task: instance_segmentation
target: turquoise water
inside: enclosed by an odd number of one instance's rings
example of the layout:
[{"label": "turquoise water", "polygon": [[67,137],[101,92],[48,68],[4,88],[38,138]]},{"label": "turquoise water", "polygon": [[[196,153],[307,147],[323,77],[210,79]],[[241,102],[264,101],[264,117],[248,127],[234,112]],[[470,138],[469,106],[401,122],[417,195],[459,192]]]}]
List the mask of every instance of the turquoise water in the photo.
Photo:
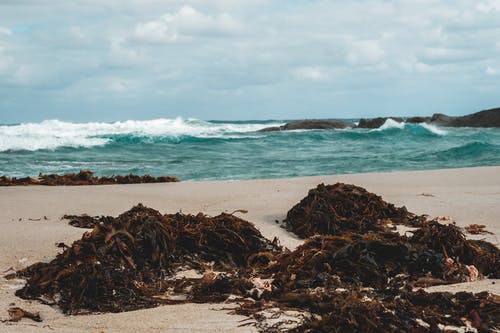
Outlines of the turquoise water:
[{"label": "turquoise water", "polygon": [[19,176],[36,175],[40,173],[66,173],[89,169],[100,175],[127,174],[176,175],[182,180],[204,180],[274,178],[314,175],[447,168],[500,165],[500,129],[440,128],[423,124],[408,124],[389,121],[382,128],[374,130],[360,129],[296,131],[263,133],[256,131],[262,128],[281,124],[285,121],[209,122],[193,119],[176,118],[145,121],[128,121],[113,123],[71,123],[52,120],[36,123],[0,126],[0,175]]}]

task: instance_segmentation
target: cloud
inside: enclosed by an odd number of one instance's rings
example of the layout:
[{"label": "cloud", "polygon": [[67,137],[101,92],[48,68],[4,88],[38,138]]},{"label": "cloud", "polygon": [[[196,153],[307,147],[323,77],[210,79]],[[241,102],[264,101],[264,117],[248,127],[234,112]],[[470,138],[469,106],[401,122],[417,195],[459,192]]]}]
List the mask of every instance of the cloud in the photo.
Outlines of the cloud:
[{"label": "cloud", "polygon": [[497,11],[500,11],[500,1],[498,0],[490,0],[488,1],[484,1],[477,3],[476,7],[478,11],[485,13],[489,13]]},{"label": "cloud", "polygon": [[120,94],[128,92],[134,88],[133,82],[130,80],[125,79],[116,77],[117,78],[114,78],[110,79],[107,85],[108,90],[114,93],[120,93]]},{"label": "cloud", "polygon": [[352,65],[374,65],[380,63],[384,58],[385,52],[382,48],[377,41],[371,40],[364,41],[354,41],[348,46],[348,50],[346,58],[347,62]]},{"label": "cloud", "polygon": [[112,37],[109,43],[109,48],[108,61],[110,65],[117,66],[126,66],[135,65],[142,62],[144,59],[144,55],[142,52],[135,49],[127,44],[127,40],[122,37]]},{"label": "cloud", "polygon": [[492,67],[488,66],[485,70],[485,74],[489,76],[493,76],[497,75],[497,70]]},{"label": "cloud", "polygon": [[151,21],[137,24],[134,30],[134,37],[139,40],[150,42],[164,42],[175,41],[178,36],[177,30],[174,28],[172,22],[174,18],[170,15],[165,15],[159,20]]},{"label": "cloud", "polygon": [[3,27],[0,26],[0,35],[11,35],[12,33],[12,31],[10,29]]},{"label": "cloud", "polygon": [[133,36],[138,40],[149,42],[172,42],[177,40],[179,36],[210,36],[231,35],[239,32],[242,28],[241,24],[229,14],[224,13],[214,16],[207,15],[198,11],[190,6],[184,6],[174,13],[168,13],[156,20],[137,23],[133,32]]},{"label": "cloud", "polygon": [[[423,0],[405,1],[367,0],[345,1],[306,1],[266,0],[244,1],[218,0],[96,0],[56,1],[49,7],[36,0],[0,1],[0,96],[9,96],[15,109],[0,106],[0,118],[15,121],[20,113],[43,119],[48,114],[31,111],[33,105],[44,105],[44,110],[55,110],[53,116],[87,115],[92,109],[97,118],[101,112],[108,119],[122,118],[120,110],[128,108],[130,117],[153,117],[153,110],[166,110],[162,117],[179,115],[206,118],[240,118],[328,116],[331,110],[341,110],[349,117],[363,116],[362,112],[382,103],[386,112],[400,114],[402,102],[409,107],[403,112],[460,112],[472,106],[500,104],[500,80],[500,0],[456,1]],[[135,110],[130,97],[140,106]],[[433,110],[424,106],[431,103]]]},{"label": "cloud", "polygon": [[292,70],[292,75],[295,79],[299,80],[312,81],[321,81],[328,80],[329,78],[329,74],[323,69],[319,67],[299,67]]},{"label": "cloud", "polygon": [[484,58],[484,55],[480,54],[477,50],[471,49],[459,49],[436,47],[429,47],[422,50],[418,56],[420,60],[428,64],[438,64],[460,62],[471,60],[475,60]]}]

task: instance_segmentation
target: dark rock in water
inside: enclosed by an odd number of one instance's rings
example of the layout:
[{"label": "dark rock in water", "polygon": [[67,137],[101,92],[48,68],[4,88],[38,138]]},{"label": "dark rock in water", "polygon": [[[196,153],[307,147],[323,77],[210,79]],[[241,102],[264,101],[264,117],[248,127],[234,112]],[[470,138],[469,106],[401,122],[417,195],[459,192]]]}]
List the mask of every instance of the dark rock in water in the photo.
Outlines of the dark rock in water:
[{"label": "dark rock in water", "polygon": [[278,127],[279,126],[265,128],[260,130],[260,132],[282,131],[287,130],[312,129],[344,129],[353,125],[342,121],[326,120],[301,120],[299,121],[294,121]]},{"label": "dark rock in water", "polygon": [[409,123],[414,123],[412,124],[419,123],[425,123],[429,122],[431,118],[429,117],[422,117],[418,116],[416,117],[411,117],[406,119],[406,122]]},{"label": "dark rock in water", "polygon": [[484,110],[472,114],[459,117],[453,117],[447,116],[443,114],[435,114],[431,117],[430,122],[436,125],[448,127],[500,127],[500,108],[496,108],[494,109]]},{"label": "dark rock in water", "polygon": [[398,117],[377,117],[379,118],[365,119],[360,119],[359,123],[357,127],[358,128],[368,128],[372,129],[381,127],[388,119],[391,119],[398,122],[402,122],[404,121],[402,118]]},{"label": "dark rock in water", "polygon": [[268,132],[279,131],[284,130],[284,126],[272,126],[274,127],[270,127],[264,128],[258,131],[259,132]]}]

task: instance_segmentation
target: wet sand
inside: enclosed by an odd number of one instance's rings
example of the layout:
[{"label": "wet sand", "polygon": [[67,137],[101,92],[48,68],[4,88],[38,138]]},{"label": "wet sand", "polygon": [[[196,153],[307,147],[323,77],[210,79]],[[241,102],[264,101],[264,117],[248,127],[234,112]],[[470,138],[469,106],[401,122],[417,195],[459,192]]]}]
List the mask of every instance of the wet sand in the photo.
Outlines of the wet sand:
[{"label": "wet sand", "polygon": [[[236,214],[253,222],[266,237],[271,238],[277,236],[285,246],[291,249],[303,242],[278,226],[274,220],[282,220],[287,211],[319,183],[331,184],[337,182],[351,183],[381,195],[383,199],[416,213],[449,217],[462,227],[471,223],[484,224],[494,235],[470,236],[476,239],[486,239],[498,246],[500,231],[500,167],[471,168],[408,172],[323,176],[267,180],[200,182],[182,182],[178,183],[60,187],[33,186],[27,187],[0,187],[0,319],[7,319],[7,310],[11,302],[28,310],[39,311],[44,321],[39,323],[24,319],[17,323],[0,323],[0,332],[145,332],[255,332],[253,327],[237,327],[245,317],[230,315],[223,308],[229,306],[222,304],[191,304],[167,306],[118,314],[98,314],[79,316],[65,316],[58,309],[17,298],[13,293],[22,281],[16,280],[7,281],[3,277],[12,268],[20,268],[38,261],[49,261],[59,252],[56,243],[63,242],[68,244],[81,237],[84,230],[72,227],[60,219],[63,214],[118,215],[139,202],[165,213],[181,212],[194,214],[201,212],[211,215],[243,209],[248,210],[248,214]],[[442,286],[436,289],[476,291],[486,290],[500,295],[500,280],[483,280],[476,283]]]}]

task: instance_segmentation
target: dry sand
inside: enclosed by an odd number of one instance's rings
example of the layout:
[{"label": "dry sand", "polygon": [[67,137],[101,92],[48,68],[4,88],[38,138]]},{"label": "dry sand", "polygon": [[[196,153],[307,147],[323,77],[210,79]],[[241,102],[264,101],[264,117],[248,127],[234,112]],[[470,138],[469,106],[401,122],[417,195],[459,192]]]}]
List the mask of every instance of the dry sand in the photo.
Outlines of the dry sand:
[{"label": "dry sand", "polygon": [[[433,216],[449,216],[459,225],[464,226],[472,223],[485,224],[494,235],[472,237],[488,240],[498,245],[500,232],[500,167],[472,168],[409,172],[323,176],[267,180],[204,182],[188,182],[160,184],[114,185],[70,187],[47,187],[41,186],[0,188],[0,276],[6,274],[10,268],[19,268],[38,261],[48,261],[58,253],[55,243],[62,242],[69,244],[80,237],[84,230],[72,227],[60,219],[63,214],[118,215],[139,202],[164,212],[205,213],[211,215],[242,209],[248,210],[248,214],[239,215],[254,223],[267,238],[279,237],[283,245],[293,249],[302,242],[278,226],[274,220],[282,220],[289,209],[307,194],[307,190],[322,182],[327,183],[343,182],[356,184],[380,195],[386,200],[400,206],[404,205],[412,212]],[[6,319],[8,306],[12,303],[28,310],[40,311],[44,322],[36,323],[25,319],[17,323],[0,323],[0,332],[173,332],[255,332],[253,327],[238,327],[245,318],[227,314],[227,310],[220,310],[227,305],[209,304],[192,304],[169,306],[117,314],[102,314],[79,316],[66,316],[56,309],[36,302],[25,301],[16,297],[13,292],[22,284],[21,280],[6,281],[2,276],[0,280],[0,319]],[[446,290],[489,291],[500,295],[500,280],[484,280],[479,282],[445,286]]]}]

